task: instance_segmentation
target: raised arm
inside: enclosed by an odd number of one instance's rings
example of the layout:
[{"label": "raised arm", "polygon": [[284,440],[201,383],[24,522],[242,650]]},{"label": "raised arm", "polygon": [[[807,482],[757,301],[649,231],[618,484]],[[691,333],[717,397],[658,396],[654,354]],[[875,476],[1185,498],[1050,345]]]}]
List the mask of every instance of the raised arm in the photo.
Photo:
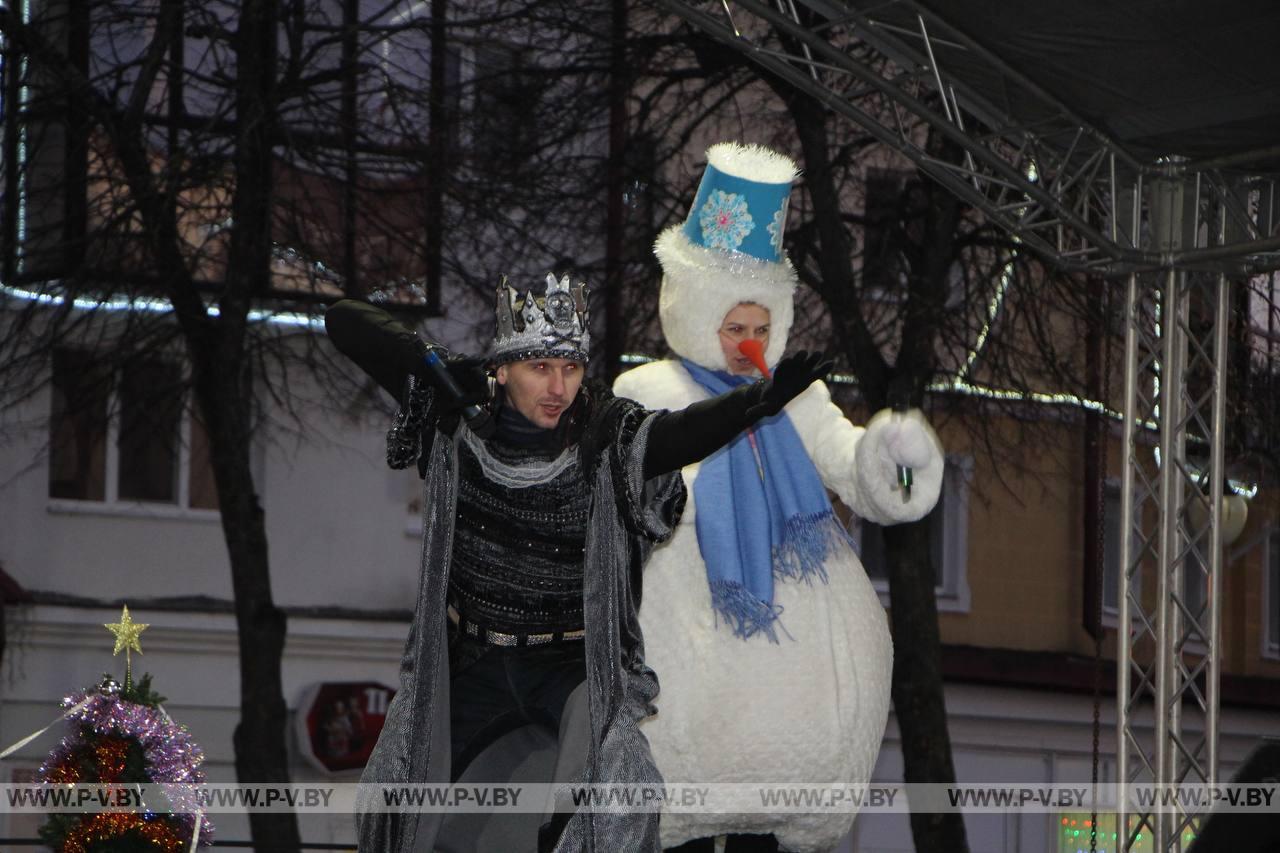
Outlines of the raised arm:
[{"label": "raised arm", "polygon": [[353,361],[399,402],[403,403],[402,397],[407,376],[422,370],[421,341],[414,331],[395,320],[388,312],[374,305],[351,299],[343,299],[330,306],[324,315],[327,333],[337,349]]}]

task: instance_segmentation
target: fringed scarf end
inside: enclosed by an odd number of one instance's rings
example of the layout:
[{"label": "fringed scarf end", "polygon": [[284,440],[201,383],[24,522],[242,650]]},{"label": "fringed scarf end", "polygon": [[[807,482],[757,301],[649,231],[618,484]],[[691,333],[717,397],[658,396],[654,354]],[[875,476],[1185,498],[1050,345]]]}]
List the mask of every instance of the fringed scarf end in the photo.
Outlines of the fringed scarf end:
[{"label": "fringed scarf end", "polygon": [[729,623],[735,635],[745,640],[762,632],[772,643],[778,644],[777,629],[781,627],[778,618],[783,610],[781,606],[769,604],[759,599],[738,582],[720,580],[710,583],[712,603],[715,613]]},{"label": "fringed scarf end", "polygon": [[822,512],[795,516],[787,520],[781,544],[773,549],[773,570],[775,578],[782,580],[799,580],[812,585],[815,578],[825,584],[828,580],[826,562],[840,542],[848,542],[848,534],[830,509]]}]

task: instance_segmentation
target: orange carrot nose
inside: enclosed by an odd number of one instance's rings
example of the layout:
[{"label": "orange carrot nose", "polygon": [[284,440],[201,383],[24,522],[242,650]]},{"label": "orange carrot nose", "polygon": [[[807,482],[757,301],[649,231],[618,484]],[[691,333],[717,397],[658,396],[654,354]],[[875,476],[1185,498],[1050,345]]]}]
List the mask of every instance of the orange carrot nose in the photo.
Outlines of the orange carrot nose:
[{"label": "orange carrot nose", "polygon": [[772,375],[764,359],[764,350],[760,340],[749,339],[743,341],[738,344],[738,350],[749,359],[764,377],[768,378]]}]

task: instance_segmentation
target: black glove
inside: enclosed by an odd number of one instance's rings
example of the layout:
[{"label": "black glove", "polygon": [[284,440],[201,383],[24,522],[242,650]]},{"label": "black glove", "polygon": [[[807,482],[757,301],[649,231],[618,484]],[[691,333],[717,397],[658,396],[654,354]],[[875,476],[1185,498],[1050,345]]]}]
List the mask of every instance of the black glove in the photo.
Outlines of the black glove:
[{"label": "black glove", "polygon": [[[461,398],[457,403],[456,408],[460,409],[468,405],[485,405],[489,399],[489,391],[488,374],[485,368],[485,359],[465,356],[450,356],[444,360],[446,368],[462,392]],[[426,376],[431,377],[429,371]]]},{"label": "black glove", "polygon": [[[464,356],[448,356],[443,363],[462,395],[457,396],[445,389],[435,387],[439,380],[429,368],[418,371],[420,381],[428,383],[436,390],[435,397],[440,429],[452,435],[466,407],[475,405],[484,409],[489,401],[489,383],[484,359]],[[472,428],[478,430],[484,438],[493,427],[486,417],[483,423],[472,423]]]},{"label": "black glove", "polygon": [[809,387],[813,382],[823,378],[833,369],[834,363],[818,352],[800,351],[781,360],[773,371],[772,377],[762,383],[759,401],[747,410],[746,416],[753,421],[777,414],[793,399]]}]

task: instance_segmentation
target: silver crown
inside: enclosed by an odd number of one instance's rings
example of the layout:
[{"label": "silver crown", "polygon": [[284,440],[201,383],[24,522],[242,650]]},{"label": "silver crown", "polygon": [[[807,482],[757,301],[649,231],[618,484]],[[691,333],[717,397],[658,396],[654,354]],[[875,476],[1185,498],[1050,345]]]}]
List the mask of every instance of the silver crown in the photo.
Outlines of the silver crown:
[{"label": "silver crown", "polygon": [[539,301],[530,289],[521,300],[516,290],[507,284],[505,278],[497,288],[496,313],[497,328],[489,361],[498,364],[534,358],[565,358],[584,362],[588,360],[589,340],[586,283],[571,286],[568,274],[557,280],[553,273],[547,275],[545,296]]}]

